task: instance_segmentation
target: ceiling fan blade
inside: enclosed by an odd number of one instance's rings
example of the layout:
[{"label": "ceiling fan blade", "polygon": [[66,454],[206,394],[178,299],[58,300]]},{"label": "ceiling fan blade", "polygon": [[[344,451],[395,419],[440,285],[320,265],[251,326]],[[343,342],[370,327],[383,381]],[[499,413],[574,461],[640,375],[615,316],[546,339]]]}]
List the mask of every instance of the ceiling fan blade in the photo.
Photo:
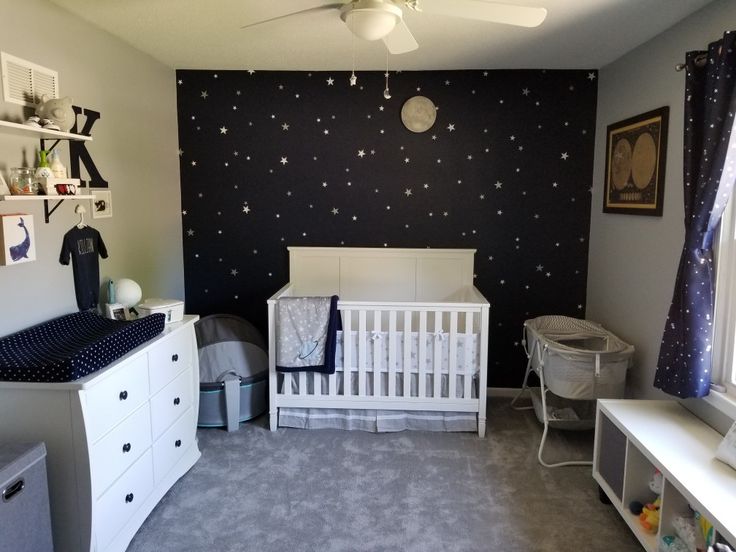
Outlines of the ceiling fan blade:
[{"label": "ceiling fan blade", "polygon": [[409,29],[406,25],[403,20],[399,20],[394,29],[382,39],[388,50],[392,54],[400,54],[409,52],[418,49],[418,44]]},{"label": "ceiling fan blade", "polygon": [[547,16],[546,8],[522,6],[476,0],[420,0],[419,4],[421,11],[431,14],[442,15],[498,23],[527,27],[535,27],[541,24]]},{"label": "ceiling fan blade", "polygon": [[338,9],[342,7],[344,3],[332,3],[306,9],[271,18],[242,26],[239,28],[244,29],[261,25],[296,15],[304,14],[312,12],[316,12],[334,9]]}]

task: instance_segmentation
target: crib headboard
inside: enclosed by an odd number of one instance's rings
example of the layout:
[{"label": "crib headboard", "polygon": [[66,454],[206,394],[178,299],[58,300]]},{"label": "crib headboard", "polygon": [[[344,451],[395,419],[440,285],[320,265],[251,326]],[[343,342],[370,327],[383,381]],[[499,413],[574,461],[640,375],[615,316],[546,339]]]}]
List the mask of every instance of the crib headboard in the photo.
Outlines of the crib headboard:
[{"label": "crib headboard", "polygon": [[447,300],[465,288],[473,286],[473,266],[475,249],[417,249],[322,247],[289,247],[290,281],[295,295],[309,295],[322,296],[336,294],[343,300],[364,301],[419,301],[434,302]]}]

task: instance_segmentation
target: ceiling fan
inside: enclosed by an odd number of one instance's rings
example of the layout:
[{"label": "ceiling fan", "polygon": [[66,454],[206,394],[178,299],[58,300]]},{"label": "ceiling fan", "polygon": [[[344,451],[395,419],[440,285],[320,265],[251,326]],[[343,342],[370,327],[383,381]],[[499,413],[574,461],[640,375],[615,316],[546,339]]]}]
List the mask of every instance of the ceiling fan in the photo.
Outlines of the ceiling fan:
[{"label": "ceiling fan", "polygon": [[347,2],[330,3],[294,12],[246,25],[240,28],[248,28],[297,15],[328,10],[338,10],[342,20],[355,35],[367,41],[382,39],[391,55],[409,52],[418,48],[418,44],[403,20],[402,6],[418,12],[527,27],[536,27],[544,21],[547,13],[546,8],[521,6],[478,0],[351,0]]}]

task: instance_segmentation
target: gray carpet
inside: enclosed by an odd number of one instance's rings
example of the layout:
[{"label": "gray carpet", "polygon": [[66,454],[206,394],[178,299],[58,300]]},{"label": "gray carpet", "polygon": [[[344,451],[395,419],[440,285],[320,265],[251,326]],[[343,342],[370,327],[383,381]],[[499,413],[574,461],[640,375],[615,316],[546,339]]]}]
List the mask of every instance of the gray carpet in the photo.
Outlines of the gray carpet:
[{"label": "gray carpet", "polygon": [[[410,432],[375,434],[356,431],[279,429],[275,434],[267,430],[267,416],[242,425],[232,434],[219,429],[199,429],[198,434],[202,458],[163,498],[131,543],[128,552],[205,551],[212,552],[383,551],[450,552],[454,551],[639,552],[643,550],[613,507],[601,504],[590,467],[542,468],[535,459],[542,428],[532,412],[511,410],[508,399],[489,399],[487,438],[479,439],[477,434]],[[547,460],[554,460],[556,455],[592,456],[592,432],[567,432],[550,431]]]}]

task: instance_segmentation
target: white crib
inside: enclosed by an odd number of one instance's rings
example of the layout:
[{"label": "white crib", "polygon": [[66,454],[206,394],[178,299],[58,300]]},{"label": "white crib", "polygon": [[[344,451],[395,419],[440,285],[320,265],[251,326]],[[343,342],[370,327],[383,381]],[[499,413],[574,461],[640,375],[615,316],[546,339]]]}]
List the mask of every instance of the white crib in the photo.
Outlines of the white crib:
[{"label": "white crib", "polygon": [[[482,437],[485,433],[489,303],[473,285],[473,260],[475,249],[405,249],[289,247],[290,282],[268,300],[269,332],[269,390],[271,431],[278,427],[280,408],[364,410],[415,412],[472,413],[477,417],[477,432]],[[325,375],[310,372],[278,373],[275,368],[277,335],[276,305],[278,298],[290,296],[326,296],[339,295],[338,309],[343,323],[338,336],[335,374]]]}]

